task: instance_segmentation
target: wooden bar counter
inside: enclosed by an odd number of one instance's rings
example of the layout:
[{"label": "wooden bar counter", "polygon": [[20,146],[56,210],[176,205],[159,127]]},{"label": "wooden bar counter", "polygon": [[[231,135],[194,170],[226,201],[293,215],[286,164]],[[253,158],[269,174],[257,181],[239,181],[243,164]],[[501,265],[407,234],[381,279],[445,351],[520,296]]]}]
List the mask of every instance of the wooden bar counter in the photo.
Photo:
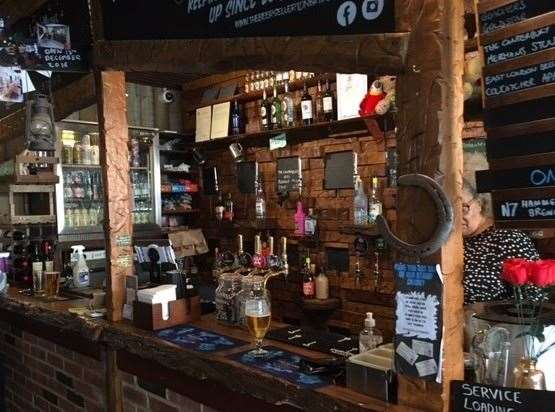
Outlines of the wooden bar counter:
[{"label": "wooden bar counter", "polygon": [[[134,411],[156,410],[173,411],[287,411],[300,409],[310,411],[398,411],[413,410],[380,401],[337,385],[331,385],[316,390],[302,389],[288,382],[231,360],[226,356],[249,349],[245,346],[209,354],[188,350],[158,338],[152,333],[138,329],[126,321],[113,322],[87,319],[71,313],[67,309],[87,306],[89,300],[81,299],[47,303],[38,299],[23,295],[13,286],[6,297],[0,298],[0,327],[2,343],[0,347],[0,370],[5,369],[5,388],[8,410],[52,410],[115,410]],[[192,325],[250,342],[249,333],[239,328],[225,326],[216,322],[213,316],[207,315]],[[309,358],[317,358],[325,355],[275,341],[265,342]],[[115,367],[109,365],[114,357],[109,354],[115,352]]]}]

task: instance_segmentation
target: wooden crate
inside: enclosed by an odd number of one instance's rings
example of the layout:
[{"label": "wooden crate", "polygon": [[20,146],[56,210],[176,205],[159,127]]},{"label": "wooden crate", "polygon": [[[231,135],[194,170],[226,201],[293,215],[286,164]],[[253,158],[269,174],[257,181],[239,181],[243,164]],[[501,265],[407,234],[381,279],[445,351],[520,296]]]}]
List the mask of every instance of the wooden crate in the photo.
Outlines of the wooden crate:
[{"label": "wooden crate", "polygon": [[[0,180],[6,182],[20,184],[54,184],[58,183],[59,179],[55,172],[55,167],[59,160],[57,157],[41,157],[28,154],[22,154],[15,157],[16,158],[7,161],[0,165]],[[22,173],[26,164],[45,164],[49,166],[44,170],[42,169],[35,175],[30,175]]]},{"label": "wooden crate", "polygon": [[0,186],[0,224],[26,224],[55,223],[56,219],[54,203],[55,187],[50,185],[23,185],[9,184]]}]

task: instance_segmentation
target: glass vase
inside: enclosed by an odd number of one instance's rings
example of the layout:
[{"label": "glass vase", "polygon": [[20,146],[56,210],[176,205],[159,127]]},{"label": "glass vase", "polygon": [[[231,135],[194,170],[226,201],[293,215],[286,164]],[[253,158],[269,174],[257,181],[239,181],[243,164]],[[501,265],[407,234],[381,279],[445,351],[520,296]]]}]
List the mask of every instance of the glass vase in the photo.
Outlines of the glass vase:
[{"label": "glass vase", "polygon": [[530,358],[522,357],[513,371],[514,381],[514,387],[523,389],[546,390],[546,385],[544,373],[540,370],[536,368],[536,361]]}]

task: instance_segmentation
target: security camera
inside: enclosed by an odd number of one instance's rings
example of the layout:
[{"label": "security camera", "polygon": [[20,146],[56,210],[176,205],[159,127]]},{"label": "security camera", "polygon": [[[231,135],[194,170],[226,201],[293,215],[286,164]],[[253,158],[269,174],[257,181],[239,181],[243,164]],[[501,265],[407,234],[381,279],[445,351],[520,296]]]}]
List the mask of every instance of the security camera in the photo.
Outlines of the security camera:
[{"label": "security camera", "polygon": [[173,102],[175,98],[175,92],[167,88],[164,88],[161,93],[159,97],[161,102],[164,103],[168,104]]}]

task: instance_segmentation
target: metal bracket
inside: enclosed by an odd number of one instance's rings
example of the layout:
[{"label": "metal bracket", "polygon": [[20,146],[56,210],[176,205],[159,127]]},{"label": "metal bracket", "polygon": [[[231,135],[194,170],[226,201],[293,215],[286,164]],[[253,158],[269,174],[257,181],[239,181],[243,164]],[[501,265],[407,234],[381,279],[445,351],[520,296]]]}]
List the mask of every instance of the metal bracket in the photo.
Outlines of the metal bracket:
[{"label": "metal bracket", "polygon": [[389,227],[387,222],[383,216],[379,215],[376,222],[380,233],[388,244],[400,252],[401,254],[419,258],[430,255],[440,249],[442,245],[446,242],[453,228],[454,216],[452,206],[441,186],[434,180],[426,175],[418,174],[408,174],[400,177],[398,180],[398,186],[412,186],[421,188],[427,192],[433,200],[436,207],[438,218],[438,224],[431,238],[427,241],[420,244],[412,244],[404,241],[395,236]]}]

